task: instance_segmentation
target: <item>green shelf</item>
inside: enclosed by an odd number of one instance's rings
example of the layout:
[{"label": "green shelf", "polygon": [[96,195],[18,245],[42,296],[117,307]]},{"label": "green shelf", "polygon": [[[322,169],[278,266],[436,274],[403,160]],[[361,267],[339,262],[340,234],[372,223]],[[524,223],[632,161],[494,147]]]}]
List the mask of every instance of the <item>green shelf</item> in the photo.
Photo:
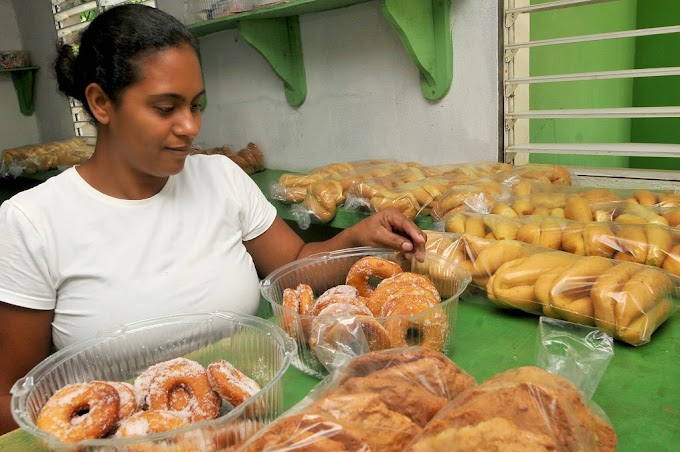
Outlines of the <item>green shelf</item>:
[{"label": "green shelf", "polygon": [[[330,10],[366,2],[370,0],[293,0],[288,2],[204,21],[189,25],[193,33],[199,37],[230,29],[238,29],[244,39],[262,55],[283,82],[287,102],[294,107],[298,107],[304,102],[307,92],[306,79],[299,25],[299,15]],[[421,90],[426,98],[433,101],[443,98],[451,88],[453,77],[453,47],[450,23],[450,0],[380,0],[380,9],[401,39],[408,54],[419,70]]]},{"label": "green shelf", "polygon": [[12,79],[14,87],[16,92],[20,110],[23,115],[30,116],[34,113],[33,98],[34,72],[38,70],[39,66],[27,66],[27,67],[4,69],[0,69],[0,73],[9,73]]}]

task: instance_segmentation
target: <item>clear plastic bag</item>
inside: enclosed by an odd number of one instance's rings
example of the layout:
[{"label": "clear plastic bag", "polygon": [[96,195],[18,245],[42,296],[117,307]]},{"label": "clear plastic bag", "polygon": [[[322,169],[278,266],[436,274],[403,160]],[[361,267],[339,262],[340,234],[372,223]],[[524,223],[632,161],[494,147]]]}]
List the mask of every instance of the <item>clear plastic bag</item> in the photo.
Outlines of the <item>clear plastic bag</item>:
[{"label": "clear plastic bag", "polygon": [[579,256],[561,251],[557,251],[512,240],[489,240],[467,235],[428,232],[427,250],[452,259],[471,273],[473,285],[486,293],[487,298],[499,307],[524,311],[597,327],[618,339],[633,345],[641,345],[649,342],[652,334],[677,308],[679,280],[672,274],[650,266],[596,256]]},{"label": "clear plastic bag", "polygon": [[554,374],[562,377],[570,381],[583,392],[586,397],[591,398],[595,392],[600,381],[605,372],[614,353],[613,340],[611,336],[596,328],[541,316],[539,323],[539,338],[536,365]]}]

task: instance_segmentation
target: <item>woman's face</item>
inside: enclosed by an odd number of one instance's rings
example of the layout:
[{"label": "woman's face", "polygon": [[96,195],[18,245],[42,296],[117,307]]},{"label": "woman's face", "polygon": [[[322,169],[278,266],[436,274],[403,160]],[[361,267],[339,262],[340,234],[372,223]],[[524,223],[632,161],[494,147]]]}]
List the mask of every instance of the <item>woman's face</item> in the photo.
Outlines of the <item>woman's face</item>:
[{"label": "woman's face", "polygon": [[138,81],[124,90],[118,104],[110,115],[109,135],[116,152],[122,159],[121,163],[135,173],[157,177],[166,177],[180,172],[183,168],[186,157],[191,153],[189,147],[200,131],[201,123],[200,105],[205,92],[202,78],[201,67],[195,52],[188,44],[175,48],[169,48],[142,58],[137,62],[140,77]]}]

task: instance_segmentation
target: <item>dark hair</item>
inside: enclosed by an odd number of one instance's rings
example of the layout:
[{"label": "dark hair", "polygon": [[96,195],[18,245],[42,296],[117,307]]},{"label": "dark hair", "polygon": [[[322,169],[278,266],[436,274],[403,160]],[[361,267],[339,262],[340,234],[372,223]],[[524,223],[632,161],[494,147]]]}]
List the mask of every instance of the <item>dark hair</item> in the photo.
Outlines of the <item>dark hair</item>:
[{"label": "dark hair", "polygon": [[188,29],[179,21],[169,14],[155,8],[137,4],[126,4],[109,9],[97,16],[82,33],[77,53],[71,45],[63,45],[58,48],[54,66],[59,91],[82,102],[88,114],[93,115],[85,98],[85,88],[92,83],[97,83],[114,104],[118,102],[124,90],[139,79],[137,60],[152,53],[188,44],[198,53],[198,42]]}]

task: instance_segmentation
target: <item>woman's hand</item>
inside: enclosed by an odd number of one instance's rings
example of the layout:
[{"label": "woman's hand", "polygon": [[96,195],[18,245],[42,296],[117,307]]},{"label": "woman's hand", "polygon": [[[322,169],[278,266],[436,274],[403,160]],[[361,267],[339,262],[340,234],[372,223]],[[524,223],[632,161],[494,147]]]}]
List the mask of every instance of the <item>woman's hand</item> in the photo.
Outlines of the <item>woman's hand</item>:
[{"label": "woman's hand", "polygon": [[417,261],[424,261],[425,246],[428,236],[412,221],[395,208],[391,207],[374,214],[350,228],[345,229],[346,239],[351,241],[352,246],[368,246],[392,248],[403,252],[406,258],[416,257]]}]

